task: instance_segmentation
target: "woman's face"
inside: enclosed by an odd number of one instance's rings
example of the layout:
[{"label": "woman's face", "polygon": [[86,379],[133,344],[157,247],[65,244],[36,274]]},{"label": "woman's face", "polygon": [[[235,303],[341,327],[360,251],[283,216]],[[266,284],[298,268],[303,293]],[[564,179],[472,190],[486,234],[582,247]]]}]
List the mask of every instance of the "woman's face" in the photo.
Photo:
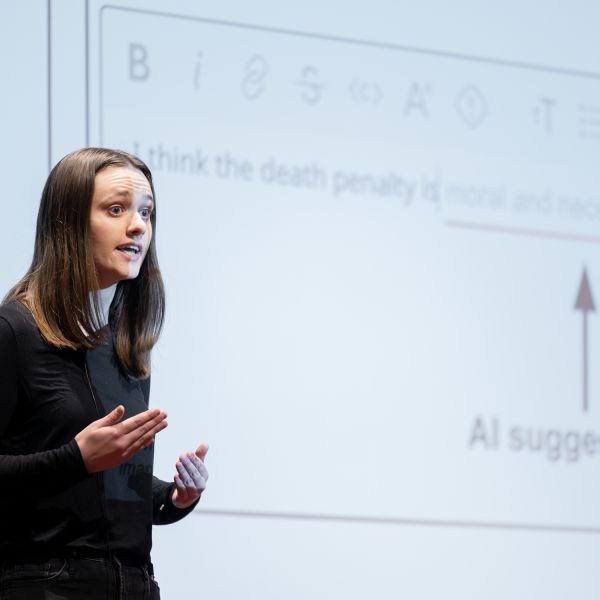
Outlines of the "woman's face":
[{"label": "woman's face", "polygon": [[122,280],[137,277],[152,238],[152,227],[150,218],[153,208],[153,198],[150,185],[143,173],[132,167],[109,167],[97,173],[90,215],[90,233],[94,260],[100,288],[104,289]]}]

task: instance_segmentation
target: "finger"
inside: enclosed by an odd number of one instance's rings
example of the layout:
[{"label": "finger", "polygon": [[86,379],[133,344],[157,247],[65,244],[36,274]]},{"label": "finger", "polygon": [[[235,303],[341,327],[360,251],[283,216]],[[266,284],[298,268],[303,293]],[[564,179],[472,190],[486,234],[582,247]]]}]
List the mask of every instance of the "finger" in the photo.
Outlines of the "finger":
[{"label": "finger", "polygon": [[195,465],[194,465],[189,456],[185,456],[182,463],[188,474],[191,478],[196,489],[204,489],[206,486],[206,482],[202,476],[202,475]]},{"label": "finger", "polygon": [[204,463],[194,454],[189,454],[190,459],[203,478],[207,480],[209,476],[208,471]]},{"label": "finger", "polygon": [[192,477],[188,472],[184,465],[178,461],[176,465],[177,470],[180,477],[183,482],[187,488],[196,489],[195,483]]},{"label": "finger", "polygon": [[189,490],[177,474],[174,479],[176,488],[173,494],[172,499],[175,506],[180,506],[187,505],[191,499],[194,499],[190,494]]},{"label": "finger", "polygon": [[206,455],[209,449],[209,446],[205,443],[203,441],[197,449],[196,448],[195,454],[200,460],[204,461]]},{"label": "finger", "polygon": [[176,462],[176,469],[181,480],[185,485],[186,487],[190,487],[193,485],[193,481],[180,461]]},{"label": "finger", "polygon": [[154,435],[146,441],[142,447],[142,449],[144,449],[150,446],[155,443],[155,437]]},{"label": "finger", "polygon": [[119,433],[126,434],[134,430],[147,424],[155,419],[165,419],[167,414],[158,409],[150,409],[127,419],[119,424]]},{"label": "finger", "polygon": [[[156,433],[161,430],[160,425],[165,422],[166,413],[159,412],[153,419],[143,422],[134,429],[125,434],[119,431],[119,434],[123,436],[123,442],[126,448],[132,445],[141,438],[144,437],[147,439],[149,433],[154,431]],[[127,422],[123,422],[124,425]]]},{"label": "finger", "polygon": [[155,426],[151,429],[145,432],[139,437],[131,440],[127,440],[132,434],[128,434],[126,440],[130,442],[126,447],[122,454],[123,457],[128,458],[143,449],[147,447],[153,443],[156,434],[166,428],[168,424],[166,420],[162,420]]},{"label": "finger", "polygon": [[142,431],[140,437],[126,440],[126,448],[127,448],[123,454],[132,455],[147,447],[154,442],[154,438],[156,434],[167,428],[168,424],[167,421],[162,421],[151,429],[142,433]]},{"label": "finger", "polygon": [[105,416],[97,420],[96,422],[99,427],[110,426],[117,424],[122,418],[125,412],[124,406],[120,405]]}]

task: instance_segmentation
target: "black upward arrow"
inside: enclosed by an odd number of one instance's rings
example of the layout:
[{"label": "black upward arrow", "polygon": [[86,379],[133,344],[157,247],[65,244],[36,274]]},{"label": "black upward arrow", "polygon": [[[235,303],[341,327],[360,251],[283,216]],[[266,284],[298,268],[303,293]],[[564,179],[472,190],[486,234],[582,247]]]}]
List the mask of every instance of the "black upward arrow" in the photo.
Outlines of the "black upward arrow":
[{"label": "black upward arrow", "polygon": [[575,305],[575,310],[581,310],[583,315],[583,409],[585,413],[588,409],[588,331],[587,316],[589,311],[595,311],[595,307],[588,279],[586,269],[584,268]]}]

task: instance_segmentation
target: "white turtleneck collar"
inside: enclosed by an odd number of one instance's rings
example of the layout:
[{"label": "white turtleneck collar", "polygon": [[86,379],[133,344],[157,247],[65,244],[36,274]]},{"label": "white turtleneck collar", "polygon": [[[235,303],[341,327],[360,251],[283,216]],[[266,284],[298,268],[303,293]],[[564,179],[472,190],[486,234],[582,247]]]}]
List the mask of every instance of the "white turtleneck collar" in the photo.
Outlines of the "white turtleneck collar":
[{"label": "white turtleneck collar", "polygon": [[[101,289],[96,292],[97,296],[100,314],[100,322],[97,328],[100,329],[108,324],[110,307],[116,291],[117,284],[114,284],[107,288]],[[89,293],[93,295],[93,292]]]}]

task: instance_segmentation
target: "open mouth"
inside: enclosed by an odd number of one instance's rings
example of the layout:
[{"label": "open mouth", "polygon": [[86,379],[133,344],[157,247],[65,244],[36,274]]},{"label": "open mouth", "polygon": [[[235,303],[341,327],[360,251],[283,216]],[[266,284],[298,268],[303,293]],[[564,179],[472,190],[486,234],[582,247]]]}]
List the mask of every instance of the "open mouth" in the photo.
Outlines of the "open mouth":
[{"label": "open mouth", "polygon": [[130,256],[136,256],[140,254],[142,249],[138,246],[134,244],[130,245],[119,246],[117,249],[122,252]]}]

